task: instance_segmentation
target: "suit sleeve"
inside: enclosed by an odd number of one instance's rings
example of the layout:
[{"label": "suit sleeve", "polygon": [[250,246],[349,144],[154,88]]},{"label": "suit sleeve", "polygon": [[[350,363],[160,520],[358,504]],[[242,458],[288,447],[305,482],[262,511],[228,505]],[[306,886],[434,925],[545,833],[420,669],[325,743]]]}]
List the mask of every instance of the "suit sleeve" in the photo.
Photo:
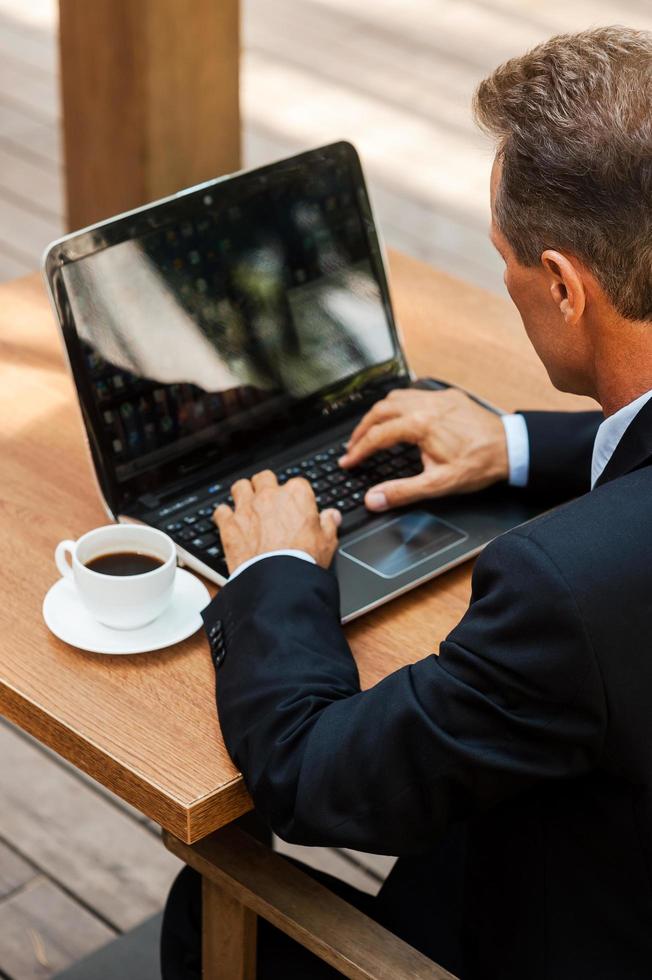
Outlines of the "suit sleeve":
[{"label": "suit sleeve", "polygon": [[592,452],[597,430],[604,417],[600,412],[563,412],[525,411],[520,413],[524,418],[528,429],[529,451],[529,470],[527,490],[555,502],[576,497],[590,490]]},{"label": "suit sleeve", "polygon": [[432,847],[433,837],[454,821],[473,815],[539,782],[573,776],[591,769],[599,756],[606,719],[600,676],[571,595],[550,560],[526,537],[512,533],[489,545],[475,567],[472,603],[465,617],[441,645],[440,656],[430,655],[392,674],[372,688],[361,693],[356,667],[339,620],[337,581],[328,571],[288,558],[269,558],[251,567],[219,594],[204,613],[208,629],[218,618],[225,629],[225,655],[217,673],[218,710],[226,746],[243,775],[258,811],[283,839],[303,844],[343,846],[389,854],[419,853]]}]

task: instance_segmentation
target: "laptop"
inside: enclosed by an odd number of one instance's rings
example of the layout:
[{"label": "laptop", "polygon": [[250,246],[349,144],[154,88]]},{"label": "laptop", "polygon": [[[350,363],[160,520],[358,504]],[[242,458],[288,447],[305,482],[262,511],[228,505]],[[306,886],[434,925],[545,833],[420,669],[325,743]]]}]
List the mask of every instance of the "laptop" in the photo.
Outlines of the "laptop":
[{"label": "laptop", "polygon": [[[376,516],[365,510],[365,489],[382,480],[416,474],[422,468],[417,448],[404,444],[376,454],[354,470],[342,471],[337,463],[349,434],[368,409],[392,389],[416,384],[404,355],[389,296],[383,254],[358,154],[348,142],[338,142],[247,172],[207,182],[61,238],[45,250],[44,271],[76,389],[100,495],[111,520],[145,523],[163,530],[175,540],[180,563],[223,585],[228,575],[220,540],[211,518],[217,503],[231,502],[230,487],[236,479],[270,467],[282,482],[301,475],[312,483],[319,508],[336,507],[344,515],[334,569],[340,583],[342,620],[346,622],[468,559],[500,533],[531,518],[542,509],[504,485],[479,494],[454,496]],[[420,385],[445,388],[445,382],[425,381]]]}]

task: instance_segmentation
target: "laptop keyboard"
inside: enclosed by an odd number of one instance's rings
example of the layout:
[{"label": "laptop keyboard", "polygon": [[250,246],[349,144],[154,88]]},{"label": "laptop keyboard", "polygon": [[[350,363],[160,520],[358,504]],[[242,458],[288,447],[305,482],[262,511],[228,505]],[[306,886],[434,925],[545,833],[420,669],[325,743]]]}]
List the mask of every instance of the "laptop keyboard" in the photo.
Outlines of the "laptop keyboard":
[{"label": "laptop keyboard", "polygon": [[[343,516],[341,531],[349,531],[369,520],[369,513],[364,506],[364,495],[370,487],[383,481],[416,475],[423,469],[418,447],[400,444],[375,454],[353,469],[342,470],[336,460],[344,453],[346,444],[339,441],[276,472],[278,481],[282,484],[295,477],[303,477],[309,481],[313,489],[319,509],[337,508]],[[214,483],[203,490],[159,510],[151,521],[167,533],[177,542],[207,562],[221,574],[228,575],[218,531],[212,520],[213,511],[221,503],[233,504],[228,486]]]}]

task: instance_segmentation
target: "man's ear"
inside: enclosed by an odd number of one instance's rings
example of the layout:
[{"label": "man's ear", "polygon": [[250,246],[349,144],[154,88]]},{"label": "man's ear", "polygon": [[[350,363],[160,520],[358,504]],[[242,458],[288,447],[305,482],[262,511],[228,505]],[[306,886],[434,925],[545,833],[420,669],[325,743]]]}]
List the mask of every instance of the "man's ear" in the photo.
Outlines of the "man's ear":
[{"label": "man's ear", "polygon": [[551,295],[567,325],[572,326],[576,324],[584,312],[586,304],[586,291],[581,273],[574,261],[562,253],[552,250],[545,250],[541,256],[541,263],[548,279]]}]

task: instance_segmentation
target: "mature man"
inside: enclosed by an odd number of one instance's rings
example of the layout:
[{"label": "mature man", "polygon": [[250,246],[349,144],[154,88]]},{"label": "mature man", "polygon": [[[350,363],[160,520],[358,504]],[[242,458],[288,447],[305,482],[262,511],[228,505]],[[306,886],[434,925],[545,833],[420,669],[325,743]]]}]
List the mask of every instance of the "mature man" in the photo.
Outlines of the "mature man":
[{"label": "mature man", "polygon": [[[313,845],[340,845],[400,856],[378,899],[349,898],[464,980],[620,980],[652,977],[652,297],[652,35],[616,27],[557,37],[500,67],[476,92],[475,115],[498,142],[492,181],[492,238],[505,263],[505,283],[555,387],[595,397],[605,414],[522,413],[504,423],[456,392],[398,391],[372,408],[353,434],[343,467],[399,440],[413,440],[423,452],[423,474],[369,490],[367,506],[378,510],[454,490],[472,490],[502,479],[573,501],[494,541],[476,563],[470,609],[434,655],[397,672],[363,694],[338,615],[338,589],[328,567],[337,544],[337,517],[318,513],[308,484],[295,480],[280,488],[270,471],[233,486],[234,510],[222,506],[216,514],[233,578],[205,612],[206,626],[222,623],[225,653],[217,655],[219,717],[228,749],[244,775],[259,814],[285,839]],[[261,940],[262,976],[331,977],[332,972],[267,929]],[[168,977],[194,975],[174,965],[192,934],[190,906],[184,939],[179,923],[180,898],[195,885],[186,874],[173,894],[164,935]]]}]

